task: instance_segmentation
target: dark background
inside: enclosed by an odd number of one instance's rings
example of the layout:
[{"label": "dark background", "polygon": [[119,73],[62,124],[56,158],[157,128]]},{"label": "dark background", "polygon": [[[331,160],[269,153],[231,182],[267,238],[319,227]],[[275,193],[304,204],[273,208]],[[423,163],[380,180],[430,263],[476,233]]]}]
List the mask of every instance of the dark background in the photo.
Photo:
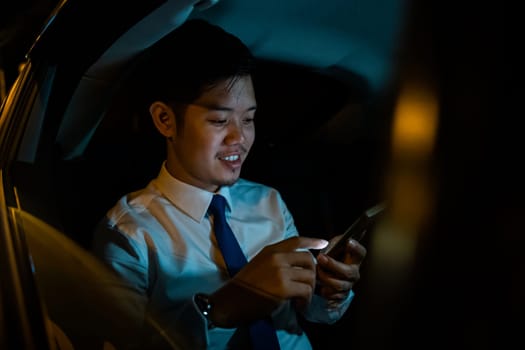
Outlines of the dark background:
[{"label": "dark background", "polygon": [[24,57],[35,37],[35,35],[42,27],[50,12],[57,4],[59,0],[8,0],[2,3],[0,10],[0,101],[4,98],[9,88],[17,77],[19,64],[23,61]]},{"label": "dark background", "polygon": [[[523,257],[525,253],[525,220],[523,156],[524,151],[521,121],[524,115],[518,103],[525,92],[520,80],[519,56],[510,53],[510,48],[520,42],[511,35],[519,25],[504,13],[504,7],[467,2],[458,5],[449,0],[427,7],[421,16],[413,19],[413,25],[419,28],[408,37],[400,73],[414,73],[414,68],[433,72],[443,102],[442,121],[439,133],[436,172],[441,180],[435,226],[429,229],[429,240],[421,247],[412,282],[406,289],[394,290],[388,299],[385,295],[360,304],[356,312],[359,316],[340,324],[359,328],[359,339],[349,343],[360,349],[399,348],[414,346],[427,349],[462,348],[465,343],[477,349],[505,348],[519,338],[520,326],[524,324],[525,266]],[[47,0],[19,0],[3,4],[0,13],[0,74],[1,99],[16,77],[18,67],[38,30],[57,1]],[[344,334],[345,330],[337,326],[317,331]],[[372,282],[365,277],[360,288],[372,290]],[[378,312],[391,315],[390,319],[377,319]]]}]

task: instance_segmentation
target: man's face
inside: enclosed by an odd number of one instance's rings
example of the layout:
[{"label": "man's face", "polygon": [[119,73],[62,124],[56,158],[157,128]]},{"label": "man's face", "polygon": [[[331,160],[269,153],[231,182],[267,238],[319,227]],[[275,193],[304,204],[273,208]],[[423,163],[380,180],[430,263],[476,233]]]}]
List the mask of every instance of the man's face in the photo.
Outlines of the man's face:
[{"label": "man's face", "polygon": [[219,186],[233,184],[240,176],[241,167],[247,156],[253,144],[255,136],[254,117],[256,106],[256,102],[252,80],[250,76],[244,76],[237,79],[232,86],[229,78],[222,81],[213,88],[207,91],[187,107],[184,117],[184,126],[176,125],[177,131],[173,135],[173,139],[169,142],[167,164],[168,171],[178,179],[194,186],[211,191],[216,191]]}]

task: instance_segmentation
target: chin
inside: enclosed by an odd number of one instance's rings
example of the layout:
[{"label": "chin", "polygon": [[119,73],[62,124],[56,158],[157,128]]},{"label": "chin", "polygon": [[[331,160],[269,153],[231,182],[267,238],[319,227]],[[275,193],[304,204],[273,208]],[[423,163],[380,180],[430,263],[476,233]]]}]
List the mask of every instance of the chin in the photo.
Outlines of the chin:
[{"label": "chin", "polygon": [[237,176],[236,178],[234,178],[227,180],[222,183],[223,186],[227,186],[232,185],[236,182],[237,182],[238,178]]},{"label": "chin", "polygon": [[232,185],[239,179],[239,175],[237,173],[236,175],[232,174],[233,175],[227,178],[223,178],[222,184],[221,185],[225,186],[230,185]]}]

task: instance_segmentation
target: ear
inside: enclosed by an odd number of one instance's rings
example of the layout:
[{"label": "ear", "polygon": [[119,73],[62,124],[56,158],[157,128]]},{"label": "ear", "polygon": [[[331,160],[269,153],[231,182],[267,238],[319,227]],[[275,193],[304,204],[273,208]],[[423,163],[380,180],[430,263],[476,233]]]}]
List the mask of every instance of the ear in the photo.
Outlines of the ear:
[{"label": "ear", "polygon": [[174,112],[171,107],[160,101],[156,101],[151,104],[149,110],[151,116],[154,124],[158,131],[165,137],[169,138],[175,135],[176,128],[175,117]]}]

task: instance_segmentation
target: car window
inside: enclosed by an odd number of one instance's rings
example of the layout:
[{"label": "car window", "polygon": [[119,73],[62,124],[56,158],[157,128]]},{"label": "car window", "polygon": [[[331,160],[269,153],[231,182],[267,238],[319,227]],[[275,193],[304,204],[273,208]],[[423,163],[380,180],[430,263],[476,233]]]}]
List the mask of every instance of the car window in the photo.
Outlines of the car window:
[{"label": "car window", "polygon": [[27,105],[32,107],[29,117],[28,124],[24,130],[24,135],[19,150],[17,159],[18,161],[31,163],[34,162],[36,157],[40,140],[40,136],[43,131],[44,116],[47,110],[47,105],[51,88],[55,75],[55,70],[53,66],[44,73],[44,78],[38,80],[38,84],[32,84],[34,91],[30,94],[28,94],[30,99],[35,99],[33,104],[29,99]]}]

